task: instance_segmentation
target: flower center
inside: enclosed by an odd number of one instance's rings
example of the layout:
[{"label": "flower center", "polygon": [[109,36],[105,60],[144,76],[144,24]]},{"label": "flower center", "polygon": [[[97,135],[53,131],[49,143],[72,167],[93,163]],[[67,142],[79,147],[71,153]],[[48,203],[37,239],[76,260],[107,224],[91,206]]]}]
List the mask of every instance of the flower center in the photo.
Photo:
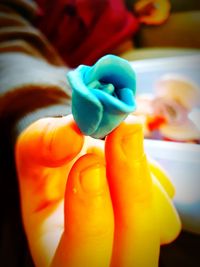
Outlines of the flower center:
[{"label": "flower center", "polygon": [[97,80],[95,80],[93,81],[87,85],[89,89],[96,89],[101,90],[111,95],[113,95],[113,94],[115,90],[115,89],[114,85],[110,83],[106,84],[107,83],[100,82]]}]

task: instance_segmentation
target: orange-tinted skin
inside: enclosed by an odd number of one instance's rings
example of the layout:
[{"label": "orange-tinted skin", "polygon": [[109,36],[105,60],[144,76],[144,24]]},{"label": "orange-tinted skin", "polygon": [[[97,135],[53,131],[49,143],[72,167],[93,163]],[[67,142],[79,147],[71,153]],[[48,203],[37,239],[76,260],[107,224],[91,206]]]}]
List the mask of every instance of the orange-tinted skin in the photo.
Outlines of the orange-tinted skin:
[{"label": "orange-tinted skin", "polygon": [[16,144],[16,161],[19,180],[22,214],[24,226],[34,262],[37,267],[62,267],[66,266],[71,267],[93,266],[98,267],[125,267],[129,266],[152,267],[158,266],[160,245],[172,242],[177,236],[181,229],[180,220],[171,200],[174,194],[174,188],[162,168],[153,162],[148,162],[143,147],[143,138],[142,127],[133,116],[128,119],[107,136],[105,141],[84,138],[71,117],[64,118],[54,118],[43,119],[34,123],[21,134]]}]

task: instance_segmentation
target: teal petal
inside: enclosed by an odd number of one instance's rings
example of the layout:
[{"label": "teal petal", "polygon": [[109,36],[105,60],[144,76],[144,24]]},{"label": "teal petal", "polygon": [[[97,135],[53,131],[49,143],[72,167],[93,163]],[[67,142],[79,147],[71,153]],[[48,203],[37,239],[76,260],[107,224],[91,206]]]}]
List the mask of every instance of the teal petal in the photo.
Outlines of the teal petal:
[{"label": "teal petal", "polygon": [[100,122],[102,118],[103,112],[103,107],[100,101],[94,96],[90,92],[83,82],[83,79],[82,74],[85,72],[82,70],[85,70],[85,66],[80,66],[77,71],[72,71],[68,72],[67,76],[70,86],[71,84],[72,90],[72,113],[74,118],[82,132],[86,135],[92,135],[93,132],[97,129]]},{"label": "teal petal", "polygon": [[136,79],[135,74],[133,70],[128,61],[117,56],[111,55],[106,55],[97,61],[85,74],[84,80],[86,84],[87,84],[95,80],[97,80],[106,83],[112,83],[115,87],[116,88],[130,88],[133,92],[135,95],[136,87]]}]

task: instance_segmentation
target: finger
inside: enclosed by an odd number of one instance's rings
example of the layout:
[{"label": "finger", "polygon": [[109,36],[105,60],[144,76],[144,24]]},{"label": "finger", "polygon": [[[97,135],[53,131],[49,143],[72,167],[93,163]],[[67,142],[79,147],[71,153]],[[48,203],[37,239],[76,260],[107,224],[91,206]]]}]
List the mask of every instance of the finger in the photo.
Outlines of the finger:
[{"label": "finger", "polygon": [[51,167],[55,167],[60,166],[68,162],[72,159],[78,154],[82,147],[84,141],[82,136],[71,115],[59,118],[47,118],[41,119],[32,124],[23,132],[22,132],[17,141],[17,146],[16,150],[18,155],[23,165],[38,164],[44,166]]},{"label": "finger", "polygon": [[64,192],[66,183],[68,167],[66,169],[65,164],[74,158],[82,148],[83,141],[83,137],[77,127],[71,116],[59,118],[47,118],[39,120],[34,123],[23,132],[22,133],[17,141],[16,150],[16,162],[20,188],[20,193],[22,210],[24,221],[24,223],[27,222],[27,227],[31,226],[30,218],[33,218],[31,214],[36,214],[45,209],[56,205],[64,196]]},{"label": "finger", "polygon": [[154,195],[154,204],[156,211],[158,220],[158,224],[160,229],[160,243],[163,244],[167,244],[171,242],[176,239],[176,238],[179,234],[181,230],[181,222],[178,214],[169,196],[160,183],[156,178],[157,177],[153,177],[153,181],[154,187],[153,185]]},{"label": "finger", "polygon": [[159,251],[160,244],[158,228],[156,224],[155,213],[153,205],[153,197],[152,180],[146,158],[144,154],[143,145],[143,141],[142,126],[133,118],[129,117],[129,119],[124,122],[107,137],[105,146],[108,177],[115,218],[115,232],[114,249],[112,261],[112,266],[129,267],[133,266],[148,267],[154,267],[158,265]]},{"label": "finger", "polygon": [[77,267],[87,266],[104,267],[109,266],[111,256],[113,237],[113,214],[110,196],[106,178],[104,161],[94,154],[87,154],[78,159],[78,160],[71,169],[67,184],[65,199],[65,229],[54,259],[53,266],[58,267],[66,266]]},{"label": "finger", "polygon": [[175,189],[166,172],[157,162],[152,159],[149,159],[148,162],[149,162],[150,170],[151,172],[164,188],[165,190],[168,194],[170,198],[173,198],[175,194]]},{"label": "finger", "polygon": [[62,233],[64,223],[62,206],[68,173],[72,164],[71,160],[76,156],[82,147],[83,137],[70,116],[63,118],[50,118],[42,119],[34,123],[22,133],[17,141],[16,150],[16,163],[20,190],[21,206],[23,221],[31,252],[37,266],[46,267],[51,260],[51,257],[54,253]]}]

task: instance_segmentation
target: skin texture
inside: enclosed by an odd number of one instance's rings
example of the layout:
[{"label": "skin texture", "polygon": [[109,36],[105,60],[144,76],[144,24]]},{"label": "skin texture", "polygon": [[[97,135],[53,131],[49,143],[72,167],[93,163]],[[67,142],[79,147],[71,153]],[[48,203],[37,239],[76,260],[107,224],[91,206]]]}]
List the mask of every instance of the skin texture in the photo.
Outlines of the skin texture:
[{"label": "skin texture", "polygon": [[37,267],[65,267],[93,266],[102,267],[130,267],[134,266],[147,267],[154,267],[158,266],[160,244],[172,242],[180,232],[181,227],[179,218],[173,206],[170,198],[174,194],[173,187],[164,172],[151,162],[150,167],[143,150],[143,138],[142,127],[134,117],[130,117],[107,136],[106,142],[82,136],[71,116],[61,118],[45,118],[34,123],[19,136],[16,146],[16,160],[19,182],[23,222],[33,259]]}]

